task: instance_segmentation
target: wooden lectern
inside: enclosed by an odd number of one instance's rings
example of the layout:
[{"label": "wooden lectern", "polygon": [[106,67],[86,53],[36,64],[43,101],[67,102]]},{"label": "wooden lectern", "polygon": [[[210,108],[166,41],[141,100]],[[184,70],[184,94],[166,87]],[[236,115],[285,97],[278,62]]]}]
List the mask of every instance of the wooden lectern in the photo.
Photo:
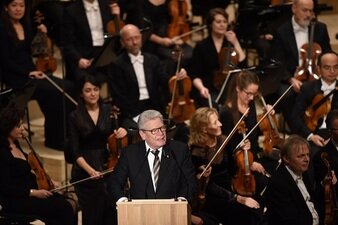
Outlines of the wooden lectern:
[{"label": "wooden lectern", "polygon": [[117,202],[118,220],[118,225],[190,225],[191,223],[190,207],[187,201],[176,201],[173,199],[148,199],[144,200],[134,200],[126,202]]}]

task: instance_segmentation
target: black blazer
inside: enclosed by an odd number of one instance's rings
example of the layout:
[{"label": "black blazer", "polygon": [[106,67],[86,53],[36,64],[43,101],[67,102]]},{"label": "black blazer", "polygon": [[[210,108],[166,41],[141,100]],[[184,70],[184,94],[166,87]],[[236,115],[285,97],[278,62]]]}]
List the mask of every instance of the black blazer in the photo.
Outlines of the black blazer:
[{"label": "black blazer", "polygon": [[[305,82],[301,89],[300,93],[297,95],[295,103],[293,108],[292,109],[292,119],[296,133],[304,137],[305,138],[307,138],[310,133],[312,133],[307,127],[304,118],[307,107],[311,106],[311,104],[313,100],[316,95],[321,93],[322,91],[321,92],[322,81],[320,80],[315,80],[313,81]],[[335,91],[332,98],[331,105],[331,109],[335,109],[338,108],[338,95],[337,91]],[[318,122],[319,126],[321,124],[322,120]],[[338,82],[336,84],[338,87]]]},{"label": "black blazer", "polygon": [[[272,176],[269,184],[265,192],[265,196],[267,209],[267,215],[268,223],[272,225],[313,225],[312,215],[303,197],[303,196],[296,183],[293,179],[291,175],[287,170],[284,164],[281,164],[274,175]],[[310,195],[313,201],[313,195],[309,180],[306,173],[303,173],[303,179],[304,183]]]},{"label": "black blazer", "polygon": [[151,176],[151,170],[148,163],[147,156],[148,156],[144,141],[131,145],[121,151],[121,155],[113,173],[111,178],[112,186],[111,191],[116,202],[121,197],[126,196],[123,191],[128,177],[130,184],[130,199],[165,199],[179,197],[184,197],[191,200],[196,188],[195,179],[195,170],[191,159],[191,155],[187,145],[177,141],[172,140],[168,140],[166,145],[163,147],[162,152],[157,191],[155,193]]},{"label": "black blazer", "polygon": [[[140,93],[136,75],[132,64],[129,56],[125,50],[114,62],[111,66],[109,75],[110,79],[110,84],[113,98],[114,98],[117,105],[125,115],[125,117],[132,118],[141,113],[140,109],[137,107],[139,100]],[[143,52],[144,60],[144,70],[146,82],[147,87],[151,103],[152,108],[163,112],[160,97],[163,92],[160,87],[167,79],[166,75],[161,72],[159,59],[154,55],[147,53]]]},{"label": "black blazer", "polygon": [[[280,26],[275,35],[272,48],[272,57],[276,60],[280,61],[284,66],[287,72],[282,79],[286,80],[292,77],[299,63],[299,52],[297,46],[292,24],[291,19]],[[314,42],[318,43],[321,47],[323,52],[327,52],[331,50],[330,41],[328,33],[327,27],[324,23],[318,22],[315,24],[314,35]]]},{"label": "black blazer", "polygon": [[[87,58],[89,59],[95,57],[97,53],[97,48],[95,49],[92,44],[92,39],[90,29],[85,10],[82,0],[78,0],[66,8],[64,13],[63,24],[64,22],[63,31],[63,40],[62,44],[64,47],[64,54],[66,61],[72,65],[78,65],[79,58]],[[104,32],[107,33],[106,27],[109,20],[113,18],[112,14],[111,14],[109,5],[109,1],[105,0],[98,0],[99,5],[102,19],[103,27]]]}]

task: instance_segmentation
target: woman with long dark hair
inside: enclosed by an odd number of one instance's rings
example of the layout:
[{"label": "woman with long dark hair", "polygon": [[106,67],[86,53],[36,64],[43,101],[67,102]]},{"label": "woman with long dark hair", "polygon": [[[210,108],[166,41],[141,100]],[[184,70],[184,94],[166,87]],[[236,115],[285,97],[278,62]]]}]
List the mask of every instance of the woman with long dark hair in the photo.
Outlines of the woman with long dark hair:
[{"label": "woman with long dark hair", "polygon": [[0,190],[0,199],[2,208],[2,212],[10,214],[17,214],[26,215],[32,217],[36,217],[41,220],[47,225],[73,225],[75,220],[73,210],[71,205],[63,196],[45,189],[38,189],[38,185],[36,176],[33,172],[28,161],[28,156],[22,149],[19,143],[19,139],[23,138],[24,129],[22,120],[24,114],[15,107],[10,106],[3,110],[0,115],[0,177],[1,181]]}]

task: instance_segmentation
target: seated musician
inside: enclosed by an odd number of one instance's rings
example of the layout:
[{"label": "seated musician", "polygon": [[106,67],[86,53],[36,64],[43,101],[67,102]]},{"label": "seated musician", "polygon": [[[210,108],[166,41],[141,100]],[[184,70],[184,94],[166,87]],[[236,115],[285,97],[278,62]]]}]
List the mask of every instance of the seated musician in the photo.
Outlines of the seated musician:
[{"label": "seated musician", "polygon": [[110,22],[112,22],[114,16],[118,16],[120,13],[120,9],[117,3],[110,4],[110,0],[80,0],[74,2],[65,9],[63,19],[64,23],[63,32],[63,54],[66,64],[66,75],[67,79],[77,82],[84,74],[93,74],[99,77],[101,83],[107,80],[107,78],[103,70],[97,68],[93,65],[93,61],[99,54],[104,44],[105,40],[104,36],[108,31]]},{"label": "seated musician", "polygon": [[[257,124],[257,115],[254,100],[258,94],[259,86],[259,79],[257,75],[249,71],[243,71],[234,77],[234,81],[230,86],[230,90],[234,90],[229,95],[223,107],[220,112],[220,120],[223,125],[222,128],[222,132],[224,135],[228,135],[236,124],[248,109],[248,113],[243,120],[245,126],[241,126],[241,129],[237,129],[234,135],[231,139],[226,147],[227,151],[229,154],[231,172],[234,174],[236,169],[236,165],[232,156],[236,148],[247,132],[251,131],[253,127]],[[251,151],[253,154],[253,162],[250,169],[254,172],[265,175],[266,171],[264,167],[261,163],[262,149],[258,146],[259,129],[254,129],[248,138],[251,144]],[[275,162],[271,162],[267,168],[270,174],[273,171]],[[262,188],[264,187],[265,179],[259,175],[257,178],[262,179]],[[266,111],[270,110],[272,106],[268,105]],[[270,113],[274,113],[273,109]]]},{"label": "seated musician", "polygon": [[316,209],[316,204],[313,191],[313,186],[311,186],[308,176],[306,172],[308,168],[310,159],[310,147],[308,142],[300,136],[292,135],[286,139],[281,149],[281,154],[282,162],[273,175],[270,180],[264,195],[267,207],[266,216],[267,214],[268,224],[279,225],[295,225],[299,224],[306,225],[318,225],[320,221]]},{"label": "seated musician", "polygon": [[[126,129],[119,127],[115,127],[116,122],[112,117],[112,106],[101,102],[100,96],[101,84],[95,76],[91,75],[84,75],[79,82],[79,88],[80,98],[79,105],[76,110],[70,113],[69,118],[69,160],[73,163],[72,170],[72,181],[75,182],[90,177],[94,179],[76,185],[75,189],[82,212],[82,223],[85,225],[97,224],[108,225],[114,224],[113,213],[114,212],[106,187],[110,183],[105,179],[99,179],[102,172],[105,168],[108,158],[107,141],[109,136],[114,133],[116,141],[126,137],[127,133]],[[116,156],[121,149],[111,149],[111,151],[116,151]]]},{"label": "seated musician", "polygon": [[[156,109],[164,113],[164,107],[168,100],[163,97],[166,92],[168,78],[163,74],[159,59],[153,54],[144,52],[141,50],[142,44],[142,36],[140,30],[135,25],[127,24],[122,28],[120,33],[122,46],[125,48],[122,54],[115,60],[111,66],[110,81],[111,90],[117,105],[121,110],[124,115],[130,121],[124,126],[130,128],[137,128],[136,122],[140,113],[145,110],[150,109]],[[181,69],[177,75],[179,80],[187,76],[185,70]]]},{"label": "seated musician", "polygon": [[2,183],[0,186],[1,212],[7,214],[26,215],[41,220],[47,225],[73,225],[76,220],[73,212],[72,205],[61,195],[45,189],[39,189],[37,185],[43,185],[47,187],[49,182],[46,177],[41,177],[42,172],[36,175],[31,171],[38,166],[30,164],[38,162],[35,160],[28,161],[28,155],[22,149],[18,141],[23,138],[24,129],[22,120],[24,113],[13,106],[8,106],[0,113],[0,165],[1,171],[0,176]]},{"label": "seated musician", "polygon": [[[183,39],[175,40],[175,37],[190,31],[188,22],[186,17],[188,13],[188,4],[186,0],[182,1],[177,1],[177,4],[170,5],[171,3],[176,1],[166,0],[156,0],[130,1],[122,0],[120,2],[122,10],[125,11],[126,23],[133,24],[142,29],[150,29],[150,31],[145,30],[144,47],[144,51],[151,53],[157,56],[164,65],[165,72],[170,74],[174,72],[176,67],[175,61],[172,56],[173,47],[177,44],[180,46],[183,52],[182,61],[183,66],[186,66],[186,62],[191,56],[192,52],[192,48],[189,43],[189,38],[186,36],[188,40],[182,41]],[[176,36],[172,37],[171,38],[171,34]],[[174,28],[171,31],[170,27]]]},{"label": "seated musician", "polygon": [[[195,112],[190,121],[190,127],[189,144],[192,156],[192,160],[196,170],[197,190],[197,194],[192,204],[192,214],[202,218],[204,224],[248,224],[258,224],[260,218],[255,215],[254,211],[259,215],[260,204],[251,197],[243,196],[239,194],[235,194],[232,190],[231,185],[232,178],[229,172],[229,164],[228,155],[224,150],[217,152],[219,148],[225,140],[225,136],[222,133],[221,128],[222,124],[218,119],[218,114],[216,110],[212,108],[202,107]],[[214,156],[214,160],[201,178],[198,178]],[[243,148],[250,148],[250,142],[246,141]]]},{"label": "seated musician", "polygon": [[[334,52],[328,52],[319,56],[318,65],[318,69],[321,76],[319,80],[309,81],[302,86],[295,102],[292,112],[292,119],[296,133],[307,139],[311,145],[311,160],[320,147],[322,147],[326,144],[329,137],[327,129],[327,125],[325,122],[325,118],[330,109],[338,109],[338,95],[336,89],[338,84],[336,80],[338,76],[338,55]],[[309,172],[313,182],[313,170],[312,163],[310,163]],[[320,102],[322,98],[324,101]]]},{"label": "seated musician", "polygon": [[[294,130],[290,107],[294,106],[294,100],[296,95],[300,90],[302,82],[295,77],[297,70],[304,62],[304,58],[300,57],[301,48],[304,47],[304,44],[309,44],[311,27],[310,26],[311,22],[314,18],[314,7],[313,0],[293,0],[292,9],[293,16],[287,21],[279,27],[275,35],[272,46],[272,58],[280,62],[285,67],[283,77],[280,77],[281,83],[277,95],[279,96],[293,83],[293,91],[289,92],[283,99],[279,105],[279,111],[281,111],[292,133]],[[323,53],[331,50],[330,41],[327,28],[325,24],[317,21],[315,24],[313,36],[313,43],[318,43]],[[310,55],[315,55],[313,51]],[[316,61],[312,63],[315,65]]]},{"label": "seated musician", "polygon": [[[215,73],[221,69],[223,69],[223,65],[219,62],[220,52],[223,47],[228,47],[229,52],[236,51],[238,58],[239,67],[245,66],[245,54],[234,32],[227,30],[228,26],[228,15],[222,8],[214,8],[209,11],[205,21],[208,29],[209,35],[208,37],[197,44],[193,51],[193,55],[189,63],[188,70],[188,74],[192,77],[194,88],[192,94],[197,106],[208,106],[208,99],[210,96],[214,102],[220,89],[216,87],[213,81],[216,75]],[[228,60],[228,64],[225,68],[235,69],[237,66]],[[223,58],[226,59],[227,52]]]},{"label": "seated musician", "polygon": [[[1,7],[0,34],[0,56],[2,75],[3,80],[8,88],[23,89],[27,83],[34,86],[35,90],[31,98],[37,100],[39,106],[45,118],[44,130],[45,140],[45,146],[62,150],[64,147],[64,134],[65,130],[63,121],[64,116],[74,105],[69,101],[65,99],[65,107],[63,103],[64,99],[62,93],[55,87],[49,83],[43,71],[36,69],[32,59],[31,48],[31,44],[36,28],[40,32],[47,32],[46,27],[42,24],[35,28],[29,17],[30,13],[26,0],[3,0]],[[50,78],[67,92],[71,91],[73,87],[71,83],[63,81],[54,77]]]},{"label": "seated musician", "polygon": [[[331,224],[336,224],[338,220],[337,215],[337,196],[336,194],[338,190],[336,174],[338,174],[338,153],[337,149],[338,137],[338,110],[334,109],[328,113],[325,122],[329,131],[330,139],[328,143],[324,146],[315,154],[313,163],[314,167],[314,175],[316,183],[316,191],[319,195],[318,200],[319,198],[318,212],[321,218],[323,218],[326,224],[330,224],[331,223],[327,223],[328,216],[335,221]],[[326,215],[328,211],[333,213],[330,215]],[[326,158],[328,165],[324,161]],[[329,199],[329,202],[325,201]],[[334,212],[330,211],[334,209]]]}]

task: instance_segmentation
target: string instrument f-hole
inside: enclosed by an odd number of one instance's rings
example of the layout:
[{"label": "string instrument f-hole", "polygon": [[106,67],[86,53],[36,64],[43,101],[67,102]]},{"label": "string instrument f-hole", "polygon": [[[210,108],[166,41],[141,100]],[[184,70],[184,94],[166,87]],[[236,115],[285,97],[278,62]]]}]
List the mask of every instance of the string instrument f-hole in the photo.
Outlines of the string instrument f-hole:
[{"label": "string instrument f-hole", "polygon": [[[253,162],[253,156],[252,152],[244,147],[236,150],[234,154],[234,160],[237,166],[237,171],[235,175],[232,180],[232,187],[235,192],[243,196],[253,196],[255,193],[256,186],[256,182],[254,176],[251,172],[250,168]],[[243,136],[244,138],[246,135],[246,129],[247,129],[243,120],[238,128],[238,132],[244,135]]]}]

